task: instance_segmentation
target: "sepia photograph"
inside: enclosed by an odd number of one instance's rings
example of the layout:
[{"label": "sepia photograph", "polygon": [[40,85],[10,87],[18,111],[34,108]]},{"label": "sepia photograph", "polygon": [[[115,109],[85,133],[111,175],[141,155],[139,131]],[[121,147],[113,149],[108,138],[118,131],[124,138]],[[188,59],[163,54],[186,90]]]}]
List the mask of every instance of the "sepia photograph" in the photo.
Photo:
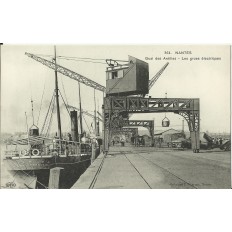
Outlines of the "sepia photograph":
[{"label": "sepia photograph", "polygon": [[231,189],[231,184],[230,78],[231,50],[230,45],[54,45],[1,45],[1,189]]}]

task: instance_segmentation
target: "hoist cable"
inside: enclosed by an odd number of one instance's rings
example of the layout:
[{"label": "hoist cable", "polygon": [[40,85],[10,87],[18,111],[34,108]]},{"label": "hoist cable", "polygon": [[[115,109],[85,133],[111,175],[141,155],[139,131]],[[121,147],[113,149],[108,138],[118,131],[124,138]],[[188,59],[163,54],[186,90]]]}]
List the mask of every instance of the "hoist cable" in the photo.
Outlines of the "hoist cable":
[{"label": "hoist cable", "polygon": [[94,61],[86,60],[77,59],[69,58],[57,58],[59,59],[70,60],[78,62],[82,62],[93,63],[103,64],[106,65],[106,63]]}]

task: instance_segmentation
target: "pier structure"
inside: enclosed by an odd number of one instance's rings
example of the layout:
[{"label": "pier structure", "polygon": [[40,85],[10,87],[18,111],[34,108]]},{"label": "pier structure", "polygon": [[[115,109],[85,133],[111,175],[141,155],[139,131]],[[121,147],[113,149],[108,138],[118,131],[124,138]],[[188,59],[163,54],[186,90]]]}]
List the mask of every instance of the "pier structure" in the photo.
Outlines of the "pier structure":
[{"label": "pier structure", "polygon": [[219,149],[210,152],[206,150],[193,154],[191,150],[185,150],[169,148],[145,147],[136,147],[127,143],[124,147],[117,145],[109,147],[109,150],[107,154],[101,153],[98,157],[72,187],[72,189],[231,189],[230,170],[230,151],[222,151]]}]

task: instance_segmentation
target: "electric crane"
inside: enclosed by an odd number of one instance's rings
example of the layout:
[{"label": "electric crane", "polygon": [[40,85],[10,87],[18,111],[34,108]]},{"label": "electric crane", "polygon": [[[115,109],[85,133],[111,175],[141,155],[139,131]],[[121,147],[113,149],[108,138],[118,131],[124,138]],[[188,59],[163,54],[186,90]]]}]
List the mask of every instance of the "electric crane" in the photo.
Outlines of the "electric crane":
[{"label": "electric crane", "polygon": [[[106,90],[106,88],[98,83],[78,73],[68,69],[62,66],[50,61],[40,57],[30,53],[25,52],[27,53],[24,54],[31,58],[56,71],[68,77],[93,88],[100,91],[105,92]],[[169,63],[167,62],[156,74],[150,81],[149,79],[149,90],[151,89],[154,84],[158,79],[163,72],[165,70]],[[108,60],[106,60],[106,61],[109,66]]]}]

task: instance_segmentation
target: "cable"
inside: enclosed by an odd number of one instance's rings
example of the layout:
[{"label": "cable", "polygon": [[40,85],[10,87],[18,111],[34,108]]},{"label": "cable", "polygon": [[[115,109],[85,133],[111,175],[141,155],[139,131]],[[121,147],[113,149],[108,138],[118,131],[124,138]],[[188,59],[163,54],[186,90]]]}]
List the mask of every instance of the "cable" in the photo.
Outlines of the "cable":
[{"label": "cable", "polygon": [[50,130],[53,116],[53,112],[55,107],[55,101],[53,101],[53,104],[50,117],[48,125],[46,135],[45,133],[45,137],[48,137]]},{"label": "cable", "polygon": [[[56,56],[56,58],[61,59],[72,59],[87,60],[94,60],[92,61],[99,60],[103,61],[110,60],[112,59],[101,59],[103,58],[99,59],[93,58],[83,57],[67,56]],[[46,57],[52,57],[52,58],[55,56],[51,55],[37,54],[34,55]],[[121,60],[116,60],[115,61],[123,62],[127,62],[129,61]],[[106,64],[105,62],[104,64]]]},{"label": "cable", "polygon": [[91,132],[87,123],[83,114],[83,118],[89,131],[90,134]]},{"label": "cable", "polygon": [[64,104],[69,115],[70,117],[70,112],[64,99],[59,89],[59,92],[63,101]]},{"label": "cable", "polygon": [[[69,115],[69,116],[71,119],[72,120],[74,120],[74,118],[71,118],[71,113],[70,112],[68,108],[67,104],[66,104],[61,92],[60,93],[60,89],[59,92],[60,94],[66,109]],[[75,121],[73,121],[73,122],[74,122]]]},{"label": "cable", "polygon": [[50,57],[54,58],[54,55],[50,55],[38,54],[33,54],[37,56]]},{"label": "cable", "polygon": [[39,120],[40,116],[41,110],[43,98],[45,89],[45,84],[44,82],[44,87],[41,100],[40,106],[39,113],[37,121],[37,127],[38,125]]},{"label": "cable", "polygon": [[65,58],[57,58],[59,59],[72,60],[78,62],[82,62],[95,63],[102,64],[106,65],[106,63],[100,62],[88,61],[79,59]]},{"label": "cable", "polygon": [[[49,188],[37,180],[35,181],[38,183],[47,189]],[[25,174],[30,177],[34,177],[30,175],[21,169],[19,171],[23,172]],[[19,168],[20,168],[20,166],[17,161],[16,159],[15,161],[16,163]]]},{"label": "cable", "polygon": [[[69,105],[66,94],[64,86],[62,77],[61,76],[61,81],[64,93],[64,96],[67,103],[67,105]],[[60,95],[61,93],[59,89]],[[65,105],[65,102],[64,103]]]},{"label": "cable", "polygon": [[54,93],[53,93],[49,106],[47,113],[45,118],[44,123],[41,130],[41,133],[42,135],[46,122],[50,109],[51,105],[54,100]]},{"label": "cable", "polygon": [[99,59],[91,58],[77,57],[73,56],[75,57],[71,56],[57,56],[57,58],[71,58],[76,59],[80,59],[84,60],[82,59],[93,60],[104,60],[104,61],[107,59]]}]

